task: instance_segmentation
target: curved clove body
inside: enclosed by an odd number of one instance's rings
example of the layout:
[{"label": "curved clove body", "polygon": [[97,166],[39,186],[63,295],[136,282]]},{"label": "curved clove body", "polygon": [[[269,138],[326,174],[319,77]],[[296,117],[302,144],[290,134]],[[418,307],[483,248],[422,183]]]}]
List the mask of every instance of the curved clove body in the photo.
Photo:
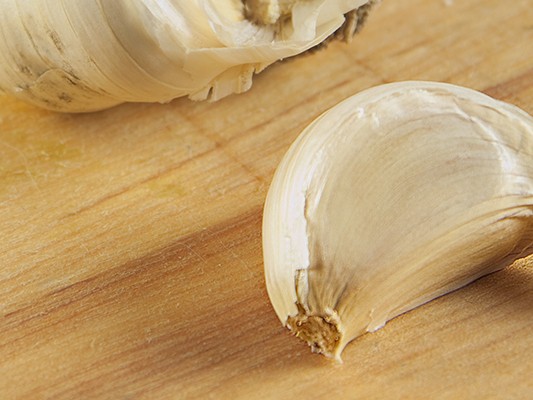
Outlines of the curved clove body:
[{"label": "curved clove body", "polygon": [[340,103],[311,123],[291,147],[276,171],[265,204],[263,227],[264,263],[268,292],[279,320],[317,351],[338,359],[347,343],[363,333],[378,329],[392,318],[487,274],[496,271],[533,252],[533,119],[525,112],[475,91],[447,84],[423,82],[405,82],[385,85],[364,91]]}]

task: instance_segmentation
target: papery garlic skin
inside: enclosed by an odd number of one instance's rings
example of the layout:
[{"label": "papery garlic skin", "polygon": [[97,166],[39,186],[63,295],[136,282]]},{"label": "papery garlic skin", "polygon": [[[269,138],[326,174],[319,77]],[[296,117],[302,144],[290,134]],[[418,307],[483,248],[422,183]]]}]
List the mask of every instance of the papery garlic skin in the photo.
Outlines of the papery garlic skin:
[{"label": "papery garlic skin", "polygon": [[385,85],[364,91],[342,102],[315,120],[297,139],[283,159],[274,176],[265,205],[263,225],[263,243],[266,280],[269,297],[280,320],[316,350],[337,359],[348,342],[365,332],[379,329],[391,318],[508,265],[516,259],[533,253],[533,119],[518,108],[495,100],[478,92],[448,84],[424,82],[405,82]]},{"label": "papery garlic skin", "polygon": [[[244,4],[239,0],[65,0],[0,0],[0,89],[39,106],[58,111],[81,112],[103,109],[124,102],[166,102],[185,95],[198,100],[207,99],[216,100],[233,93],[239,93],[250,89],[253,74],[278,60],[304,52],[322,42],[344,23],[344,15],[367,4],[370,0],[324,0],[284,1],[284,12],[291,15],[277,21],[274,14],[271,25],[259,25],[248,20]],[[269,0],[262,3],[279,3],[274,0]]]}]

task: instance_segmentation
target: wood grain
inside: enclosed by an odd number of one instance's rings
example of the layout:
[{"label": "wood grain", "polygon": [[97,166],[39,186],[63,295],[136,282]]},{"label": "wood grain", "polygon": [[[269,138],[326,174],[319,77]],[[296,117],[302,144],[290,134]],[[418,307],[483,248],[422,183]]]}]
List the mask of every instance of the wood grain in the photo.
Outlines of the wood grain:
[{"label": "wood grain", "polygon": [[363,336],[347,347],[342,366],[310,353],[307,347],[282,328],[271,307],[264,287],[261,247],[262,206],[272,175],[284,152],[306,124],[345,97],[376,84],[400,80],[436,80],[465,85],[514,104],[533,114],[533,11],[530,0],[507,2],[495,0],[454,1],[450,7],[438,0],[388,1],[375,8],[361,34],[350,44],[332,43],[327,50],[274,65],[256,78],[251,92],[210,104],[179,99],[167,105],[130,104],[89,115],[65,115],[39,110],[2,94],[0,104],[0,399],[282,399],[286,398],[497,399],[533,399],[533,263],[523,263],[494,274],[389,322],[381,331]]}]

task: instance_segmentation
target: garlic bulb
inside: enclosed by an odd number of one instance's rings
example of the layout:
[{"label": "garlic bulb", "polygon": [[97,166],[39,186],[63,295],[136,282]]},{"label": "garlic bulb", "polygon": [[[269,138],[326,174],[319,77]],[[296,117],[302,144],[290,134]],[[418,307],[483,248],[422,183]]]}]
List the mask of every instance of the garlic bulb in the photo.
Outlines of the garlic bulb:
[{"label": "garlic bulb", "polygon": [[167,102],[182,95],[198,100],[205,99],[216,100],[233,93],[243,92],[250,88],[253,74],[278,60],[304,52],[322,42],[341,27],[347,14],[351,16],[344,30],[354,31],[358,24],[357,15],[366,15],[367,0],[90,0],[0,0],[0,89],[41,107],[61,111],[78,112],[99,110],[124,102]]},{"label": "garlic bulb", "polygon": [[338,359],[346,344],[361,334],[378,329],[390,319],[487,274],[496,271],[533,252],[533,119],[518,108],[495,100],[475,91],[443,83],[406,82],[385,85],[364,91],[340,103],[313,122],[297,139],[279,165],[268,193],[264,211],[263,232],[264,263],[268,293],[279,319],[317,351]]}]

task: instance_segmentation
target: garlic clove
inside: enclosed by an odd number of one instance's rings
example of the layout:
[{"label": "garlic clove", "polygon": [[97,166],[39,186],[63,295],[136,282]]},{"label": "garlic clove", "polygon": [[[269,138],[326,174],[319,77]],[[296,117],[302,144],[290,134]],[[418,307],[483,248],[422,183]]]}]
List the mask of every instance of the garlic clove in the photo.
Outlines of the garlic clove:
[{"label": "garlic clove", "polygon": [[495,100],[478,92],[448,84],[424,82],[405,82],[385,85],[364,91],[344,101],[325,113],[308,126],[291,147],[276,171],[265,204],[263,226],[263,241],[266,282],[270,299],[281,322],[312,346],[313,350],[338,359],[346,344],[361,334],[378,329],[392,318],[487,274],[509,265],[516,259],[533,253],[533,119],[518,108]]},{"label": "garlic clove", "polygon": [[[53,110],[73,112],[95,111],[125,102],[167,102],[177,97],[188,96],[197,100],[214,100],[250,89],[253,75],[276,61],[302,53],[326,40],[346,22],[344,16],[370,4],[372,0],[309,0],[305,1],[283,0],[248,1],[240,0],[138,0],[121,1],[109,0],[69,1],[43,0],[37,1],[1,0],[0,27],[0,89],[39,106]],[[250,16],[257,9],[260,17]]]}]

